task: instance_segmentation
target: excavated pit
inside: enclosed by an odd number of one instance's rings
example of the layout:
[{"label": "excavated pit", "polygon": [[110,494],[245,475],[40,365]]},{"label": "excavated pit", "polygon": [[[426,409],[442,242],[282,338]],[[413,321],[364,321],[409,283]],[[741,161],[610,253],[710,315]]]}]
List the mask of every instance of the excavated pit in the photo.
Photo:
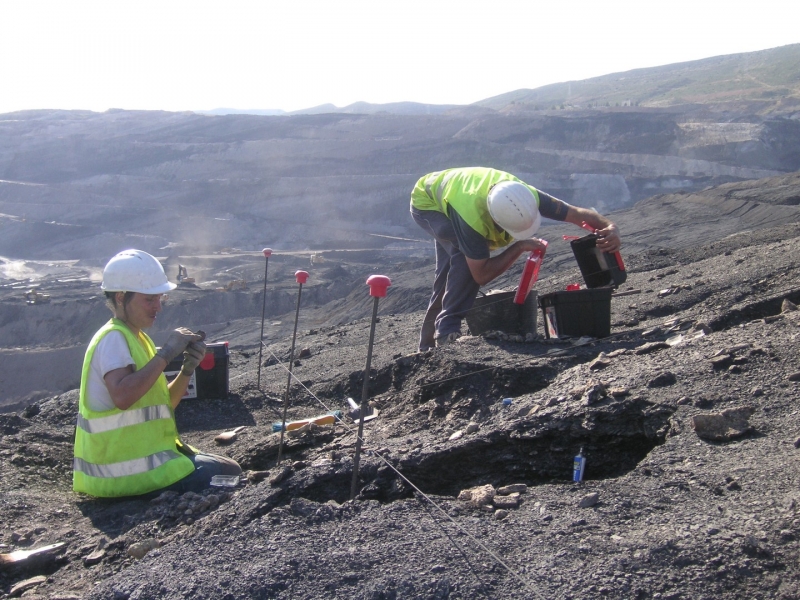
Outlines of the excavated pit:
[{"label": "excavated pit", "polygon": [[[648,406],[640,402],[630,402],[623,411],[602,417],[590,414],[585,417],[596,421],[593,430],[587,431],[579,425],[580,415],[555,424],[545,431],[532,433],[521,430],[493,430],[463,444],[423,450],[411,457],[400,455],[391,449],[381,448],[382,461],[372,449],[364,452],[359,471],[359,499],[376,500],[386,503],[413,496],[414,490],[409,482],[426,494],[456,497],[461,490],[479,485],[491,484],[496,487],[516,483],[523,483],[531,487],[548,483],[572,482],[573,456],[582,448],[587,460],[585,480],[599,480],[619,477],[636,468],[666,437],[673,408]],[[292,480],[291,493],[284,496],[275,505],[287,502],[296,495],[321,503],[332,499],[340,503],[349,499],[352,474],[352,451],[348,449],[322,469],[312,466],[302,471]],[[623,432],[617,422],[620,418],[626,420]]]},{"label": "excavated pit", "polygon": [[[465,488],[489,483],[497,487],[520,482],[532,487],[546,483],[571,482],[573,458],[581,448],[587,458],[586,479],[598,480],[622,476],[637,467],[667,436],[676,406],[650,402],[638,396],[613,397],[601,386],[578,395],[550,399],[547,390],[561,372],[564,364],[526,360],[515,364],[500,365],[412,354],[373,371],[370,380],[370,401],[380,407],[381,418],[366,428],[364,451],[360,466],[359,497],[387,503],[414,495],[414,489],[403,477],[426,494],[456,496]],[[292,479],[291,494],[282,496],[281,504],[296,495],[321,503],[331,500],[344,503],[350,496],[354,448],[352,436],[340,424],[334,431],[322,430],[304,438],[287,440],[287,458],[305,465]],[[364,372],[354,372],[313,389],[314,394],[339,408],[343,397],[360,398]],[[272,468],[278,451],[275,444],[264,443],[237,458],[245,468],[259,470]],[[293,401],[311,410],[313,398],[298,395]],[[513,397],[512,405],[503,405],[503,397]],[[479,428],[464,434],[469,424]]]},{"label": "excavated pit", "polygon": [[538,484],[572,480],[573,458],[581,448],[587,459],[586,479],[604,479],[618,477],[634,469],[655,447],[663,442],[669,430],[669,420],[674,412],[674,407],[654,405],[638,399],[620,402],[611,401],[605,409],[578,411],[571,415],[527,419],[507,429],[496,429],[458,446],[429,454],[403,466],[402,472],[424,491],[451,496],[466,487],[487,483],[499,486],[515,483]]}]

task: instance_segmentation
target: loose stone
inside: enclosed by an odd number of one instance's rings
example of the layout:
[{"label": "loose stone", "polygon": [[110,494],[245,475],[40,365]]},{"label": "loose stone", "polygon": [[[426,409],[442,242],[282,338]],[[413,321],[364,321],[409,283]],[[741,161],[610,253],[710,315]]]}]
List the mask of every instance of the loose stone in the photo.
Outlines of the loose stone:
[{"label": "loose stone", "polygon": [[519,501],[520,497],[519,493],[515,493],[505,496],[497,495],[492,498],[492,503],[495,507],[500,508],[515,508],[519,506]]},{"label": "loose stone", "polygon": [[732,358],[729,354],[724,354],[712,358],[710,361],[714,369],[721,369],[728,366],[732,363]]},{"label": "loose stone", "polygon": [[246,474],[247,479],[251,483],[257,483],[265,479],[269,475],[269,471],[263,470],[265,471],[257,471],[249,470]]},{"label": "loose stone", "polygon": [[740,437],[750,431],[749,417],[756,411],[753,407],[746,406],[738,408],[727,409],[719,413],[702,413],[693,416],[691,422],[694,429],[699,438],[714,441],[726,441]]},{"label": "loose stone", "polygon": [[278,484],[289,476],[291,475],[291,467],[286,466],[276,470],[275,474],[269,479],[269,483],[274,486]]},{"label": "loose stone", "polygon": [[515,493],[521,494],[522,493],[527,493],[528,485],[519,483],[521,484],[513,484],[505,486],[498,488],[497,493],[501,495],[507,495]]},{"label": "loose stone", "polygon": [[662,341],[652,342],[644,344],[634,349],[635,354],[639,355],[648,354],[664,348],[669,348],[669,345]]},{"label": "loose stone", "polygon": [[647,387],[651,388],[666,387],[677,383],[677,377],[671,372],[667,371],[658,374],[652,379],[647,383]]},{"label": "loose stone", "polygon": [[489,484],[467,489],[461,491],[458,497],[459,500],[466,501],[472,505],[478,507],[490,505],[496,493],[495,489],[492,485]]},{"label": "loose stone", "polygon": [[159,548],[161,544],[158,540],[151,538],[134,544],[129,547],[127,553],[132,557],[138,560],[142,559],[151,550]]},{"label": "loose stone", "polygon": [[97,550],[86,556],[83,560],[84,566],[88,567],[97,564],[102,561],[105,556],[105,550]]},{"label": "loose stone", "polygon": [[46,582],[47,578],[41,575],[20,582],[11,587],[9,592],[9,596],[14,597],[20,596],[25,592],[32,589],[45,582]]},{"label": "loose stone", "polygon": [[611,365],[612,361],[608,360],[606,356],[602,352],[598,357],[589,364],[589,370],[600,370],[605,368]]}]

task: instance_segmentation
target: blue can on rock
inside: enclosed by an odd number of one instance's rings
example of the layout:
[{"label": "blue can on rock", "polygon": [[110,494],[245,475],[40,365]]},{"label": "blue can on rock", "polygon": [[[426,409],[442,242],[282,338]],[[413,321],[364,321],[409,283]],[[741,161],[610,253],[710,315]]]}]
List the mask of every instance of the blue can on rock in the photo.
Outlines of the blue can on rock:
[{"label": "blue can on rock", "polygon": [[583,448],[581,448],[578,454],[574,457],[573,468],[573,482],[579,482],[583,480],[584,471],[586,459],[583,455]]}]

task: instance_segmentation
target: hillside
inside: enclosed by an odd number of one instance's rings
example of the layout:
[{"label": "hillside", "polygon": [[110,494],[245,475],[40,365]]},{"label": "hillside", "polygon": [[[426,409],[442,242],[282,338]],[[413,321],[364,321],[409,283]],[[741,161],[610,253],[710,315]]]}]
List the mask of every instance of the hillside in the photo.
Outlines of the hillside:
[{"label": "hillside", "polygon": [[539,109],[562,108],[594,108],[608,106],[635,106],[655,108],[685,105],[703,105],[719,112],[726,110],[740,110],[745,106],[757,114],[797,115],[800,110],[800,43],[762,51],[721,56],[699,60],[605,75],[586,80],[558,83],[531,90],[517,90],[478,102],[479,106],[495,109],[530,107]]}]

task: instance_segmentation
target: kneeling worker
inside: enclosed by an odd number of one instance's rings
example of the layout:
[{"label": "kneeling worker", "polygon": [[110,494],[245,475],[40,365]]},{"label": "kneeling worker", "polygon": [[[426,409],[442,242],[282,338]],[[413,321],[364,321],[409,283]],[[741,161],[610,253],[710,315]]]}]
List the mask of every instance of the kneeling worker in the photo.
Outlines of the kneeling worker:
[{"label": "kneeling worker", "polygon": [[[152,326],[161,308],[161,295],[177,287],[169,282],[159,261],[148,253],[137,250],[126,250],[113,257],[104,268],[102,287],[114,317],[94,335],[87,349],[82,371],[73,465],[73,489],[99,498],[134,496],[165,490],[197,492],[209,486],[213,474],[238,475],[242,470],[236,462],[224,457],[197,452],[180,442],[173,413],[186,391],[192,373],[205,356],[206,348],[201,336],[183,327],[173,331],[159,351],[144,330]],[[163,372],[171,360],[183,355],[181,372],[169,384]]]},{"label": "kneeling worker", "polygon": [[[542,216],[579,225],[585,222],[595,228],[598,237],[597,248],[608,253],[619,250],[621,243],[616,225],[596,211],[570,205],[530,186],[509,173],[485,167],[448,169],[423,176],[416,184],[411,194],[411,214],[414,221],[435,239],[436,267],[433,291],[423,323],[419,343],[420,351],[451,342],[460,335],[461,321],[471,308],[480,287],[490,282],[509,269],[521,254],[546,247],[541,241],[532,237],[540,225]],[[506,246],[505,250],[494,256],[489,253]]]}]

